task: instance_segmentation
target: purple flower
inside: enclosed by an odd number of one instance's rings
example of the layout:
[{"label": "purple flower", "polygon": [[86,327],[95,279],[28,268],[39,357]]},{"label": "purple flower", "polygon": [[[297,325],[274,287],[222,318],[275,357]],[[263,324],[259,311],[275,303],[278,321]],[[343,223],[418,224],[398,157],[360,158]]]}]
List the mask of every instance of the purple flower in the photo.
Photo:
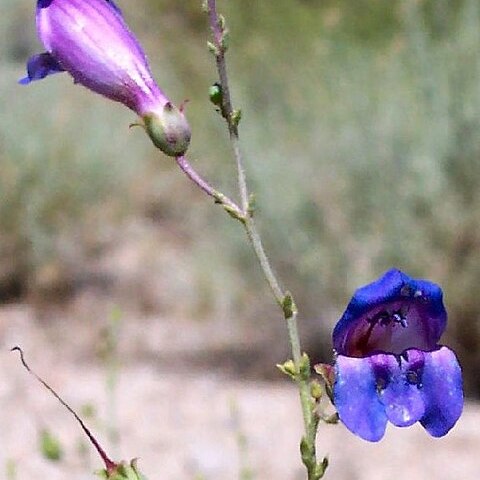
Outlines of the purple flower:
[{"label": "purple flower", "polygon": [[439,286],[429,281],[413,279],[397,269],[388,270],[379,280],[357,290],[333,331],[333,340],[336,357],[333,397],[340,418],[348,429],[365,440],[378,441],[384,436],[387,420],[399,427],[410,426],[418,421],[433,437],[442,437],[452,428],[460,416],[463,408],[463,395],[461,370],[455,355],[449,348],[437,344],[446,327],[447,315],[442,299],[442,291]]},{"label": "purple flower", "polygon": [[73,77],[74,81],[112,100],[122,103],[137,113],[144,120],[144,125],[154,144],[168,154],[174,156],[183,154],[188,147],[190,136],[190,129],[181,109],[174,107],[153,79],[146,57],[139,43],[126,24],[119,9],[112,0],[37,0],[36,21],[38,35],[47,52],[32,56],[27,63],[27,77],[20,80],[20,84],[27,84],[31,82],[59,72],[66,71]]}]

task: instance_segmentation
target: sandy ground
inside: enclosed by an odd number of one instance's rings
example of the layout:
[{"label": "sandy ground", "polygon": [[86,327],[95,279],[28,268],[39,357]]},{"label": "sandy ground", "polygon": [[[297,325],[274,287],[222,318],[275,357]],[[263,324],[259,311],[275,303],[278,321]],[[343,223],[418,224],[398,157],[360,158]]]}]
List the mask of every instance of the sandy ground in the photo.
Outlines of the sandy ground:
[{"label": "sandy ground", "polygon": [[[181,324],[172,329],[171,324],[156,320],[146,324],[130,322],[122,331],[119,347],[123,363],[113,404],[107,393],[107,376],[104,365],[92,353],[88,340],[92,335],[92,324],[54,321],[47,323],[36,320],[27,306],[17,305],[0,309],[0,469],[0,478],[6,478],[6,463],[16,464],[16,480],[80,480],[93,478],[92,472],[102,464],[93,453],[83,451],[84,438],[78,426],[66,411],[20,367],[17,356],[9,352],[7,347],[20,343],[24,347],[29,363],[77,409],[88,403],[95,406],[96,416],[87,421],[112,457],[119,459],[139,458],[140,466],[149,479],[176,480],[191,479],[220,480],[241,478],[241,468],[248,468],[255,479],[295,480],[305,478],[299,462],[298,443],[301,433],[301,419],[296,389],[287,382],[248,381],[235,378],[219,369],[212,371],[184,361],[175,366],[190,342],[202,340],[209,348],[204,326]],[[432,439],[418,426],[405,429],[389,428],[385,439],[375,445],[356,438],[340,425],[320,427],[318,443],[319,454],[328,454],[331,465],[325,478],[341,480],[436,479],[477,480],[480,472],[480,405],[469,403],[455,429],[443,439]],[[64,459],[56,463],[42,459],[38,446],[39,431],[46,427],[58,437],[64,449]],[[114,418],[119,432],[119,445],[109,446],[104,425],[108,418]],[[150,343],[168,356],[138,355],[140,348],[148,349]],[[245,449],[239,439],[242,435],[247,439]]]}]

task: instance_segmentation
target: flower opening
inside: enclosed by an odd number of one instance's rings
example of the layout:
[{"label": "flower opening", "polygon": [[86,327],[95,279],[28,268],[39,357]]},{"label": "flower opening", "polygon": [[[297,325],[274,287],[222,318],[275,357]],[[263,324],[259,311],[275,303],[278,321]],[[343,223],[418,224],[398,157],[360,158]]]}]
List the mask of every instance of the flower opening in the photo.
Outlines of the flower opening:
[{"label": "flower opening", "polygon": [[446,327],[447,316],[440,287],[429,281],[413,279],[393,268],[376,281],[357,290],[333,332],[333,341],[336,354],[335,372],[336,376],[333,391],[334,400],[340,419],[352,432],[367,440],[378,441],[383,437],[388,421],[399,427],[409,426],[419,421],[432,436],[439,437],[445,435],[454,425],[460,416],[463,406],[463,395],[461,370],[455,355],[449,348],[437,344]]}]

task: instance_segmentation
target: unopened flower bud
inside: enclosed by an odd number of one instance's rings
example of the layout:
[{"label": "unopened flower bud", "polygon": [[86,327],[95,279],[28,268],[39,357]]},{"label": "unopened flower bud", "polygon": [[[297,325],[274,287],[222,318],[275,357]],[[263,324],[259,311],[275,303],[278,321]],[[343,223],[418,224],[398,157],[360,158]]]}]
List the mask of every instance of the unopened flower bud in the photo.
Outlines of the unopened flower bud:
[{"label": "unopened flower bud", "polygon": [[209,87],[209,97],[211,102],[215,105],[219,107],[221,107],[223,102],[223,94],[221,86],[219,83],[215,83]]},{"label": "unopened flower bud", "polygon": [[154,80],[145,54],[140,44],[127,25],[120,10],[113,0],[37,0],[36,19],[38,37],[47,51],[32,56],[27,62],[27,76],[21,79],[20,83],[25,85],[57,73],[66,71],[73,77],[74,82],[110,99],[122,103],[143,118],[148,133],[155,145],[168,155],[176,156],[185,153],[190,139],[190,129],[182,111],[173,106],[163,91]]}]

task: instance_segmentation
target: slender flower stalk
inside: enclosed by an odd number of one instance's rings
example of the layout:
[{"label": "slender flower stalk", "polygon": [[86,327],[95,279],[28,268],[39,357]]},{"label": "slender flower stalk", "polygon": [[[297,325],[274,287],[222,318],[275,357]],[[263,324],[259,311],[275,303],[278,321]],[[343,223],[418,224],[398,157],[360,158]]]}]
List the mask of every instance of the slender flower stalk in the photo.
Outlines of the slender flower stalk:
[{"label": "slender flower stalk", "polygon": [[241,208],[232,200],[224,194],[215,189],[202,177],[195,171],[188,160],[185,156],[179,156],[175,159],[177,164],[190,180],[194,183],[205,193],[214,199],[215,202],[221,204],[227,212],[235,218],[243,221],[244,214]]},{"label": "slender flower stalk", "polygon": [[217,13],[216,0],[207,0],[206,4],[213,41],[210,45],[211,49],[214,54],[219,78],[218,86],[220,90],[220,111],[227,124],[237,168],[238,183],[243,216],[241,220],[264,275],[278,304],[281,308],[285,320],[286,320],[294,367],[292,375],[298,385],[303,415],[305,432],[301,444],[302,459],[307,468],[309,480],[317,480],[322,477],[326,466],[326,460],[319,464],[316,458],[316,449],[315,445],[318,422],[318,415],[315,409],[315,403],[310,391],[310,366],[308,358],[301,350],[297,321],[297,309],[291,294],[285,291],[281,286],[266,254],[260,235],[253,218],[253,207],[250,202],[249,194],[239,139],[238,124],[241,116],[239,111],[233,109],[230,93],[225,55],[226,51],[226,29],[224,19]]}]

